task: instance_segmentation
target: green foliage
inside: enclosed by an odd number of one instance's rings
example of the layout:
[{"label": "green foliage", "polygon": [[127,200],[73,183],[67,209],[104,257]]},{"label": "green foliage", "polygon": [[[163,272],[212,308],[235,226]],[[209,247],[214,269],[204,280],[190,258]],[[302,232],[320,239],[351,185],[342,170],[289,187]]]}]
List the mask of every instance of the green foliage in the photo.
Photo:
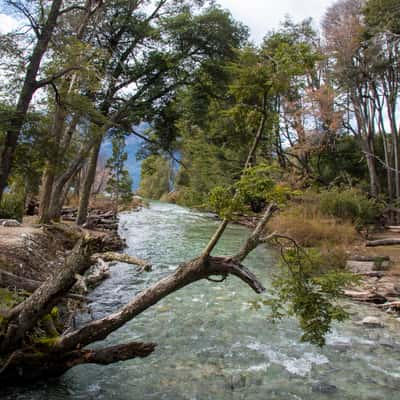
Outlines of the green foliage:
[{"label": "green foliage", "polygon": [[325,259],[317,250],[305,250],[296,247],[284,251],[280,263],[280,274],[274,277],[273,284],[272,298],[258,302],[253,303],[253,307],[259,308],[263,305],[269,306],[271,310],[271,316],[272,320],[278,320],[286,316],[295,316],[299,321],[300,326],[303,331],[302,340],[322,347],[325,343],[325,336],[330,330],[333,321],[343,321],[348,318],[348,314],[343,307],[338,303],[338,299],[342,294],[344,288],[351,283],[355,283],[356,279],[352,274],[339,270],[331,269],[329,260]]},{"label": "green foliage", "polygon": [[356,140],[353,136],[346,135],[335,139],[336,141],[334,146],[329,146],[323,149],[323,151],[312,155],[310,161],[310,165],[318,176],[318,180],[313,180],[312,186],[325,187],[331,186],[333,182],[335,185],[346,184],[359,184],[368,181],[368,171],[364,161],[362,152]]},{"label": "green foliage", "polygon": [[388,31],[396,34],[400,34],[400,9],[399,5],[398,0],[369,0],[365,2],[363,13],[365,17],[365,21],[368,29],[370,29],[373,33],[377,31]]},{"label": "green foliage", "polygon": [[263,205],[272,202],[282,205],[294,194],[289,188],[281,184],[277,184],[280,170],[273,166],[261,164],[252,168],[248,168],[243,174],[240,180],[230,187],[224,187],[218,186],[211,190],[208,203],[211,208],[217,212],[219,216],[230,220],[234,217],[234,213],[246,210],[255,202]]},{"label": "green foliage", "polygon": [[19,174],[12,179],[10,186],[10,191],[3,194],[2,200],[0,204],[0,218],[9,219],[15,219],[21,222],[24,214],[25,204],[25,190],[23,178]]},{"label": "green foliage", "polygon": [[233,218],[233,214],[243,209],[243,204],[240,197],[235,195],[234,189],[230,188],[226,188],[218,186],[210,191],[209,199],[208,203],[212,210],[216,212],[221,218],[224,218],[229,220]]},{"label": "green foliage", "polygon": [[17,196],[10,193],[5,193],[0,204],[0,219],[15,219],[21,222],[23,217],[24,211],[24,204],[23,199],[21,199]]},{"label": "green foliage", "polygon": [[321,212],[327,215],[351,221],[355,224],[358,229],[368,225],[375,224],[381,214],[383,207],[375,199],[371,199],[361,192],[355,189],[344,190],[342,191],[337,189],[324,192],[320,195],[320,206]]},{"label": "green foliage", "polygon": [[172,169],[169,161],[163,157],[158,155],[151,155],[142,162],[141,171],[141,181],[139,191],[140,195],[147,198],[159,200],[164,195],[170,191],[170,184]]},{"label": "green foliage", "polygon": [[116,206],[129,204],[133,200],[132,185],[132,179],[125,167],[125,162],[127,159],[127,153],[125,150],[125,137],[123,133],[119,132],[114,132],[114,135],[112,139],[112,157],[108,160],[106,165],[109,169],[111,175],[108,180],[107,184],[106,191],[111,194],[113,200],[116,204]]}]

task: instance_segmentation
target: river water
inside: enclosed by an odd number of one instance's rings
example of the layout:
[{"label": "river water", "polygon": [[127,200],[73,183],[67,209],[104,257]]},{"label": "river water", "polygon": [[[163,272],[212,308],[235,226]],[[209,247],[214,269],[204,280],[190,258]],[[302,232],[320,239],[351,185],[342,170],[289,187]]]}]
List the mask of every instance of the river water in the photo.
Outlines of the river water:
[{"label": "river water", "polygon": [[[158,346],[155,353],[146,359],[133,360],[108,366],[85,365],[74,368],[59,379],[22,388],[0,389],[0,398],[24,400],[31,399],[67,400],[90,399],[140,400],[144,399],[187,400],[213,399],[308,400],[331,399],[350,400],[398,400],[400,396],[400,323],[385,318],[385,329],[369,329],[356,323],[365,316],[377,314],[369,307],[350,305],[351,320],[334,326],[327,339],[327,345],[322,349],[300,341],[301,332],[293,318],[274,324],[267,319],[268,309],[252,310],[249,303],[258,296],[233,276],[223,283],[198,282],[171,295],[97,345],[102,346],[136,340],[157,342]],[[153,261],[153,272],[139,274],[133,266],[119,264],[113,267],[111,277],[91,294],[91,314],[81,316],[82,320],[101,317],[117,309],[144,288],[174,270],[180,262],[195,257],[205,245],[218,224],[211,217],[173,205],[153,202],[150,208],[139,212],[121,215],[120,230],[128,245],[127,253]],[[254,271],[268,289],[276,263],[273,250],[259,247],[245,262]],[[242,226],[230,226],[214,254],[234,254],[249,232]]]}]

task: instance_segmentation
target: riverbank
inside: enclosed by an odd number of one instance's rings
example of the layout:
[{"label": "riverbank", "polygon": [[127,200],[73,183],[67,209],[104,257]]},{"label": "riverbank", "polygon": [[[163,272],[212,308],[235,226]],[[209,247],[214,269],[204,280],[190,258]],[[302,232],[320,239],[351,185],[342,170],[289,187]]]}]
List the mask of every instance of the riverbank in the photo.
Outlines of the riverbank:
[{"label": "riverbank", "polygon": [[[369,235],[368,240],[356,232],[355,228],[346,223],[344,227],[343,222],[332,219],[318,219],[314,221],[310,218],[303,220],[303,216],[299,215],[298,219],[284,215],[283,218],[277,216],[273,218],[270,229],[292,237],[301,245],[318,249],[331,257],[333,266],[345,268],[359,277],[359,281],[344,292],[345,296],[357,303],[363,303],[375,308],[380,312],[384,312],[400,317],[400,245],[368,247],[368,243],[374,240],[391,239],[400,239],[400,231],[380,231]],[[261,217],[254,216],[241,216],[234,222],[253,230]]]}]

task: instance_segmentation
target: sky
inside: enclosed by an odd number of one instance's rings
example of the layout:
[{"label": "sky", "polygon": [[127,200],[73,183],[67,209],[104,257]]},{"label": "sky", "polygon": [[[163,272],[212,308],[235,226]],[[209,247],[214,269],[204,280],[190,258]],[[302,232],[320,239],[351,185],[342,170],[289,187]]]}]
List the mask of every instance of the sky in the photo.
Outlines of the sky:
[{"label": "sky", "polygon": [[[290,15],[296,22],[311,16],[318,25],[320,19],[327,7],[332,4],[335,0],[217,0],[222,7],[229,9],[235,18],[249,27],[252,40],[259,43],[267,32],[272,29],[277,28],[280,22],[283,21],[286,15]],[[0,33],[5,33],[17,25],[14,19],[6,15],[0,13]]]},{"label": "sky", "polygon": [[284,19],[287,14],[295,21],[300,21],[311,16],[318,26],[326,9],[336,1],[332,0],[217,0],[223,7],[229,9],[234,17],[238,20],[242,22],[250,28],[251,39],[257,43],[260,43],[264,36],[269,30],[277,28]]}]

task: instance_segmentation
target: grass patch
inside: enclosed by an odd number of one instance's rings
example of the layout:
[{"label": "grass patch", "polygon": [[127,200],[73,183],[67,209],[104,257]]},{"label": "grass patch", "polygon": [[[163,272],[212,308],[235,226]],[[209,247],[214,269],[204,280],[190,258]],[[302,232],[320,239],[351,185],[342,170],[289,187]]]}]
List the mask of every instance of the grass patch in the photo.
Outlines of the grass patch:
[{"label": "grass patch", "polygon": [[270,226],[271,230],[290,236],[300,245],[306,247],[319,247],[323,248],[332,246],[339,247],[353,244],[359,240],[359,236],[354,226],[351,222],[339,220],[332,217],[323,216],[314,205],[308,206],[298,205],[282,212],[271,221]]}]

